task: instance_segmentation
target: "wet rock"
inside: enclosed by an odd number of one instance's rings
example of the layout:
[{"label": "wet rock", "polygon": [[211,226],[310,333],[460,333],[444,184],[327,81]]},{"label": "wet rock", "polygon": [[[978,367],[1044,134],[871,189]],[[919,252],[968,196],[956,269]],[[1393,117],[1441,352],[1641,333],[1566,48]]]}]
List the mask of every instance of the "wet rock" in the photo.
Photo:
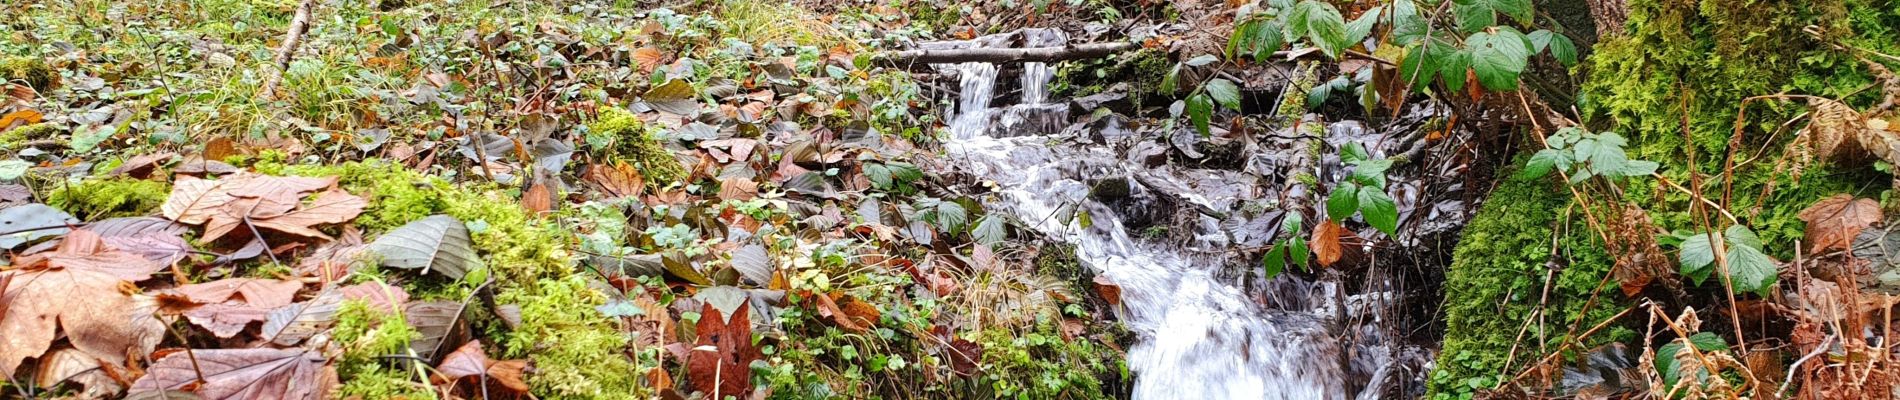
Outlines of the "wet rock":
[{"label": "wet rock", "polygon": [[1124,177],[1114,177],[1112,178],[1102,179],[1091,186],[1089,196],[1099,201],[1107,201],[1125,198],[1129,196],[1131,190],[1128,178]]}]

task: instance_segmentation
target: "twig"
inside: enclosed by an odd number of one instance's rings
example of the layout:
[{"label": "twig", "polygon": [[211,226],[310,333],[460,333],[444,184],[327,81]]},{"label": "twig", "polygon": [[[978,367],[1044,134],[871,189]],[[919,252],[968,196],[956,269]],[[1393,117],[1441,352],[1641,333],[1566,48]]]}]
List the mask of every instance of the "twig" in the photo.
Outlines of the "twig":
[{"label": "twig", "polygon": [[316,6],[316,0],[303,0],[295,10],[294,15],[288,26],[284,39],[280,45],[273,60],[275,68],[267,70],[265,79],[262,88],[261,97],[265,99],[274,99],[283,76],[295,54],[296,49],[307,31],[311,22],[313,11]]},{"label": "twig", "polygon": [[1826,352],[1829,348],[1835,338],[1835,334],[1831,333],[1824,337],[1824,339],[1816,348],[1793,363],[1789,367],[1786,375],[1782,384],[1775,393],[1778,395],[1787,391],[1794,375],[1799,369],[1802,364],[1817,356]]}]

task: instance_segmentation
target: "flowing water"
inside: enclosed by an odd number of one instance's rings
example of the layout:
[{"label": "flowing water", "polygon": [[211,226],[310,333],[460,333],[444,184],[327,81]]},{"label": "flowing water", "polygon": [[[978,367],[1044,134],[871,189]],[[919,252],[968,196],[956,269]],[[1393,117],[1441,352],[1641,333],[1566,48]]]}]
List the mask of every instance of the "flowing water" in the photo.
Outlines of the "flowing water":
[{"label": "flowing water", "polygon": [[[1075,245],[1081,262],[1122,288],[1121,318],[1139,339],[1127,354],[1128,365],[1135,375],[1135,399],[1374,399],[1380,391],[1362,389],[1387,375],[1389,346],[1379,343],[1378,329],[1335,321],[1337,316],[1361,312],[1352,306],[1337,311],[1336,285],[1301,281],[1288,275],[1253,286],[1266,288],[1247,291],[1239,278],[1222,272],[1225,259],[1213,256],[1231,244],[1202,240],[1190,247],[1151,245],[1131,236],[1116,208],[1090,198],[1091,184],[1105,177],[1141,174],[1146,167],[1122,160],[1109,146],[1061,144],[1055,128],[1023,121],[1067,119],[1066,104],[1047,105],[1048,66],[1024,65],[1021,103],[993,110],[989,103],[994,94],[998,67],[985,62],[941,67],[959,74],[962,88],[946,157],[971,173],[996,183],[997,196],[989,200],[993,209],[1004,209],[1039,232]],[[1075,218],[1063,217],[1085,211],[1093,223],[1084,228]]]}]

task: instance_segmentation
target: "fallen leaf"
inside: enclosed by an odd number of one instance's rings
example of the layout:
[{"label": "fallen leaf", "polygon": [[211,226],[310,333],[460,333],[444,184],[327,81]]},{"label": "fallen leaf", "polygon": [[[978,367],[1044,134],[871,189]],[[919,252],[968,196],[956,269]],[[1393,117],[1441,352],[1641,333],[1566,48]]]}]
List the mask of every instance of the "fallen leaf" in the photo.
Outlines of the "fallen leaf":
[{"label": "fallen leaf", "polygon": [[1313,249],[1314,255],[1322,266],[1329,266],[1339,260],[1342,255],[1342,246],[1339,239],[1344,228],[1331,220],[1327,220],[1314,229],[1313,235],[1308,246]]},{"label": "fallen leaf", "polygon": [[753,180],[739,177],[728,177],[721,180],[720,192],[719,197],[726,200],[746,201],[757,197],[759,188],[759,184]]},{"label": "fallen leaf", "polygon": [[110,398],[124,389],[122,384],[113,378],[113,374],[107,371],[102,361],[77,349],[63,348],[48,353],[39,363],[36,382],[41,388],[53,388],[63,382],[72,382],[84,389],[74,393],[69,393],[73,398],[90,399],[99,399]]},{"label": "fallen leaf", "polygon": [[126,160],[119,166],[108,172],[107,176],[116,176],[123,175],[143,179],[149,177],[153,171],[166,162],[178,156],[175,152],[162,152],[134,157]]},{"label": "fallen leaf", "polygon": [[381,265],[394,268],[411,269],[424,269],[423,273],[434,272],[442,274],[451,279],[459,279],[470,270],[480,268],[481,264],[470,244],[469,231],[462,221],[446,215],[435,215],[409,223],[387,233],[369,245],[368,250],[382,256]]},{"label": "fallen leaf", "polygon": [[524,192],[521,199],[522,206],[530,212],[537,214],[546,212],[551,210],[553,206],[553,196],[546,184],[537,182]]},{"label": "fallen leaf", "polygon": [[135,253],[110,248],[98,234],[84,229],[70,231],[54,251],[15,258],[14,263],[27,269],[41,268],[54,269],[76,269],[104,273],[119,279],[135,282],[149,279],[153,273],[164,269],[165,265],[148,259]]},{"label": "fallen leaf", "polygon": [[453,301],[412,302],[406,306],[403,313],[406,322],[421,335],[410,341],[410,347],[419,356],[425,359],[433,360],[439,355],[443,345],[467,338],[463,316],[464,304]]},{"label": "fallen leaf", "polygon": [[687,375],[694,391],[707,394],[709,398],[724,398],[728,396],[746,398],[751,386],[750,364],[760,356],[751,339],[748,302],[740,301],[732,313],[723,313],[709,301],[701,306],[701,316],[695,326],[698,336],[687,358]]},{"label": "fallen leaf", "polygon": [[1877,201],[1870,199],[1856,199],[1850,194],[1838,194],[1816,202],[1800,212],[1797,216],[1807,223],[1805,240],[1809,245],[1809,253],[1814,254],[1833,249],[1848,249],[1856,236],[1864,229],[1884,218]]},{"label": "fallen leaf", "polygon": [[9,281],[0,296],[0,303],[7,306],[0,318],[0,353],[0,376],[15,376],[16,369],[25,358],[42,356],[56,338],[56,332],[63,332],[76,348],[111,365],[124,365],[128,353],[146,354],[163,338],[164,324],[152,316],[157,304],[143,305],[121,288],[125,281],[109,273],[77,268],[28,267],[23,269],[0,272],[0,280]]},{"label": "fallen leaf", "polygon": [[165,217],[177,222],[194,225],[203,224],[210,220],[216,209],[230,202],[234,197],[223,187],[229,180],[210,180],[187,176],[180,176],[173,182],[173,189],[166,202],[161,207],[161,212]]},{"label": "fallen leaf", "polygon": [[612,168],[602,164],[594,164],[589,166],[583,179],[598,186],[612,198],[638,197],[644,190],[644,179],[641,173],[634,167],[624,162],[617,162]]},{"label": "fallen leaf", "polygon": [[202,155],[204,159],[215,161],[221,160],[241,154],[236,149],[233,141],[228,137],[220,136],[207,141]]},{"label": "fallen leaf", "polygon": [[45,237],[63,234],[68,231],[68,226],[77,224],[81,222],[69,214],[56,208],[42,204],[35,203],[6,208],[0,211],[0,232],[11,232],[0,236],[0,249],[11,249],[25,243]]},{"label": "fallen leaf", "polygon": [[1098,275],[1093,278],[1095,289],[1100,296],[1111,306],[1119,305],[1121,301],[1121,290],[1120,286],[1114,283],[1105,276]]},{"label": "fallen leaf", "polygon": [[663,64],[665,55],[660,49],[649,46],[634,50],[632,57],[643,74],[652,72],[658,66]]},{"label": "fallen leaf", "polygon": [[267,309],[280,307],[291,304],[297,291],[303,287],[302,282],[267,279],[247,278],[227,278],[221,280],[177,287],[173,290],[196,302],[207,304],[231,301],[248,306]]},{"label": "fallen leaf", "polygon": [[134,382],[130,392],[135,393],[171,390],[187,390],[207,400],[272,399],[300,399],[313,400],[325,398],[334,382],[325,378],[325,358],[306,349],[251,348],[247,349],[197,349],[171,353],[153,363],[145,375]]},{"label": "fallen leaf", "polygon": [[[442,384],[460,381],[471,381],[477,385],[490,384],[486,389],[504,388],[516,394],[529,392],[530,388],[525,381],[527,360],[492,360],[485,354],[480,341],[469,341],[455,351],[448,354],[437,368],[436,382]],[[477,386],[468,393],[484,393],[483,387]]]}]

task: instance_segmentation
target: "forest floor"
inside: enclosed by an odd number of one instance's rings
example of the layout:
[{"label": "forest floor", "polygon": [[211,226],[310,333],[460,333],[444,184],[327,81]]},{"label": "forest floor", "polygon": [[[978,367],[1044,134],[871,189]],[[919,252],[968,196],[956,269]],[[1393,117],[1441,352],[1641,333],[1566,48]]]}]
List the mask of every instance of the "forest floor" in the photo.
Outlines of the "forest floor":
[{"label": "forest floor", "polygon": [[1900,392],[1900,360],[1888,342],[1897,283],[1891,171],[1899,163],[1900,9],[1883,0],[1747,6],[1751,12],[1789,17],[1756,25],[1734,21],[1729,0],[1674,3],[1634,0],[1613,19],[1540,0],[956,2],[934,0],[836,1],[24,0],[0,4],[0,253],[0,398],[139,398],[1086,399],[1131,397],[1136,377],[1124,358],[1138,338],[1117,318],[1121,289],[1084,266],[1072,249],[985,203],[985,182],[942,159],[956,82],[886,56],[932,41],[973,39],[1035,27],[1063,29],[1073,43],[1115,43],[1126,51],[1054,64],[1053,95],[1070,100],[1079,127],[1123,115],[1137,144],[1115,154],[1153,168],[1165,164],[1250,178],[1225,210],[1187,201],[1169,202],[1137,236],[1159,243],[1190,242],[1209,217],[1232,240],[1222,272],[1257,296],[1279,279],[1336,284],[1337,295],[1392,295],[1371,320],[1390,340],[1439,349],[1430,374],[1343,385],[1398,398],[1891,398]]}]

